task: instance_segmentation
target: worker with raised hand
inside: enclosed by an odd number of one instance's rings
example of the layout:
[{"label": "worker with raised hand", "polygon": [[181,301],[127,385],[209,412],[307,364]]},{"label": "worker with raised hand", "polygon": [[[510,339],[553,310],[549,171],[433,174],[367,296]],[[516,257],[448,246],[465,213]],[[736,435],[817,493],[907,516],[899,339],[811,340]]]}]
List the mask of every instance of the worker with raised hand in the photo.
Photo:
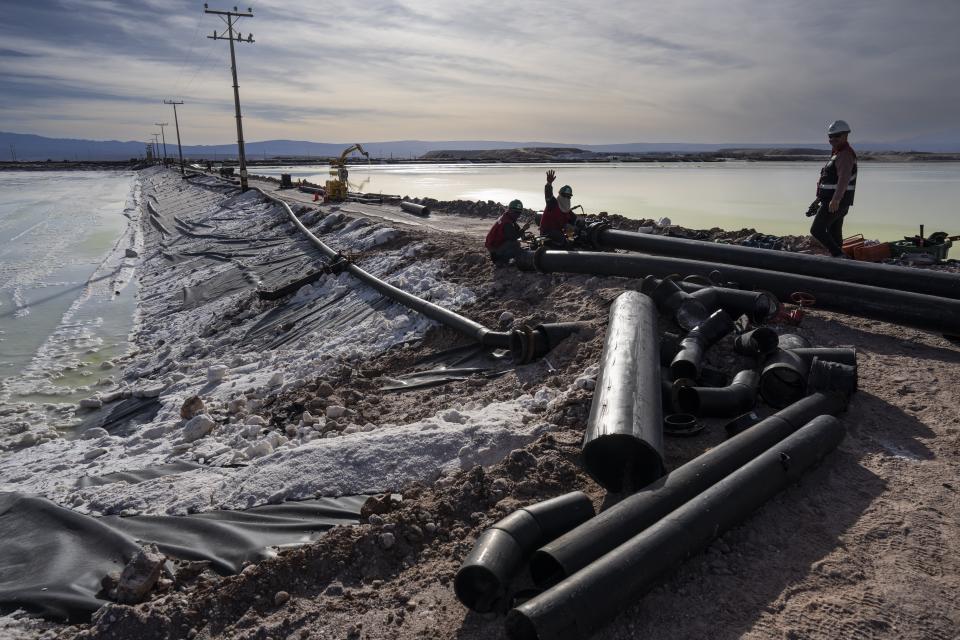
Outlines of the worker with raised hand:
[{"label": "worker with raised hand", "polygon": [[834,257],[843,258],[847,257],[842,250],[844,219],[853,203],[857,178],[857,156],[847,139],[851,130],[849,125],[843,120],[837,120],[828,126],[828,137],[831,147],[831,157],[822,169],[817,185],[817,198],[819,203],[810,231],[812,236],[818,240]]},{"label": "worker with raised hand", "polygon": [[576,216],[572,211],[571,200],[573,193],[572,188],[568,185],[561,187],[557,197],[554,197],[552,184],[557,176],[553,169],[546,171],[545,199],[546,205],[542,215],[539,228],[541,237],[545,237],[558,246],[563,246],[567,244],[566,232],[573,227],[576,221]]},{"label": "worker with raised hand", "polygon": [[517,223],[523,212],[523,204],[519,199],[512,200],[506,209],[490,229],[485,240],[485,246],[489,251],[491,259],[495,265],[507,265],[511,259],[517,257],[521,250],[520,242],[529,223],[522,227]]}]

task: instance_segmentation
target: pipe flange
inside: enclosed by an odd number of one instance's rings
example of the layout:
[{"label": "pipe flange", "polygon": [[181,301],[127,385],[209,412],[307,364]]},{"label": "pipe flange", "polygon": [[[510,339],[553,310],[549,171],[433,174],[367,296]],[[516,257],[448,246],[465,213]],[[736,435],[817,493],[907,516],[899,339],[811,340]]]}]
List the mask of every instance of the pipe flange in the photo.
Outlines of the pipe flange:
[{"label": "pipe flange", "polygon": [[698,421],[694,415],[690,414],[672,414],[664,417],[663,422],[664,434],[669,436],[680,437],[689,437],[694,436],[700,433],[704,430],[704,425]]}]

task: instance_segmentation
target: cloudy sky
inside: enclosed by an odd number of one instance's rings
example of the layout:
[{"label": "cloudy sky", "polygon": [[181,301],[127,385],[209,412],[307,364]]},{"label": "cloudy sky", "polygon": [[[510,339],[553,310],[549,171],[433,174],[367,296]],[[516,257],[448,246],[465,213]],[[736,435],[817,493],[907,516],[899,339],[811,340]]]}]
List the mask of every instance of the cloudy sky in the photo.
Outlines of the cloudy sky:
[{"label": "cloudy sky", "polygon": [[[416,139],[530,140],[579,143],[650,142],[822,142],[825,124],[838,117],[850,120],[856,138],[881,142],[915,138],[960,137],[960,0],[784,0],[554,1],[448,0],[357,0],[353,2],[273,0],[251,4],[255,17],[239,21],[242,34],[253,33],[256,43],[237,45],[240,90],[247,141],[284,138],[331,142]],[[193,0],[7,0],[0,26],[0,130],[58,137],[142,140],[173,115],[163,99],[182,99],[181,122],[185,143],[226,143],[235,139],[228,43],[205,38],[223,23]]]}]

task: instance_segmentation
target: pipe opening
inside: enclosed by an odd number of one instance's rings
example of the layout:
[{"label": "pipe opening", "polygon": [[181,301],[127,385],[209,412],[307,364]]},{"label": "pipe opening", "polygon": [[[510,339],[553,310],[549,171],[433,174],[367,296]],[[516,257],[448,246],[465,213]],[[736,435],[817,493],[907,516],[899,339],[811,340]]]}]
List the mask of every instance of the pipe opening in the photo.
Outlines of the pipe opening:
[{"label": "pipe opening", "polygon": [[582,450],[584,466],[599,483],[610,491],[617,493],[638,489],[651,483],[660,478],[665,472],[660,454],[651,446],[632,435],[617,433],[603,436],[593,440],[585,445]]},{"label": "pipe opening", "polygon": [[806,390],[806,381],[803,374],[789,365],[778,363],[769,366],[765,369],[761,378],[760,389],[760,394],[767,403],[776,408],[782,408],[803,397]]},{"label": "pipe opening", "polygon": [[454,588],[457,598],[465,605],[472,610],[481,612],[490,611],[498,600],[501,588],[500,580],[487,567],[475,565],[462,568],[457,574],[454,581]]},{"label": "pipe opening", "polygon": [[[699,394],[695,388],[690,386],[681,386],[675,390],[675,408],[685,414],[693,414],[698,415],[700,410],[700,401]],[[668,415],[665,419],[665,427],[667,419],[676,417]]]},{"label": "pipe opening", "polygon": [[508,613],[505,621],[505,625],[508,637],[512,640],[539,640],[539,635],[533,622],[518,610],[514,609]]},{"label": "pipe opening", "polygon": [[538,550],[531,559],[530,564],[530,572],[533,582],[539,587],[545,588],[553,585],[561,581],[567,576],[567,572],[559,562],[551,555],[542,551]]}]

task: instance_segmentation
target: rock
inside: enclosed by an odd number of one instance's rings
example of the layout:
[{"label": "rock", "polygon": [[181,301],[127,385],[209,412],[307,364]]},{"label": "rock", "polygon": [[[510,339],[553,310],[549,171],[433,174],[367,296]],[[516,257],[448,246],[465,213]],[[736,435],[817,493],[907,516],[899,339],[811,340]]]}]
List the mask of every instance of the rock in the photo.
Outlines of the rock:
[{"label": "rock", "polygon": [[159,579],[166,558],[154,545],[150,545],[137,552],[123,570],[116,588],[117,601],[126,604],[134,604],[142,601]]},{"label": "rock", "polygon": [[135,391],[133,396],[143,398],[158,398],[166,387],[167,386],[163,384],[140,388]]},{"label": "rock", "polygon": [[274,603],[277,607],[281,606],[290,600],[290,594],[285,591],[278,591],[274,597]]},{"label": "rock", "polygon": [[343,416],[347,413],[347,409],[345,407],[337,405],[331,405],[326,408],[326,417],[329,418],[335,419],[339,418]]},{"label": "rock", "polygon": [[232,400],[228,403],[228,412],[232,414],[238,413],[242,411],[246,408],[246,399],[242,397],[240,398],[236,398]]},{"label": "rock", "polygon": [[272,453],[274,449],[270,442],[266,440],[262,440],[246,448],[245,453],[247,457],[251,459],[264,456]]},{"label": "rock", "polygon": [[168,426],[164,424],[156,426],[143,430],[140,434],[145,439],[155,440],[164,436],[168,430]]},{"label": "rock", "polygon": [[395,542],[395,538],[394,534],[390,533],[384,533],[379,536],[381,546],[385,549],[389,549],[394,546]]},{"label": "rock", "polygon": [[285,427],[285,432],[288,437],[292,438],[298,436],[297,426],[290,424]]},{"label": "rock", "polygon": [[95,439],[102,437],[110,435],[106,430],[100,427],[93,427],[86,430],[81,434],[81,438],[85,440]]},{"label": "rock", "polygon": [[266,425],[266,420],[262,416],[256,415],[250,415],[245,419],[244,424],[262,426]]},{"label": "rock", "polygon": [[331,582],[324,591],[324,595],[331,596],[342,596],[344,593],[344,589],[342,585],[338,582]]},{"label": "rock", "polygon": [[505,328],[510,327],[513,323],[515,317],[513,313],[508,311],[503,311],[499,317],[498,322],[501,328]]},{"label": "rock", "polygon": [[308,411],[303,411],[302,418],[304,425],[312,425],[317,423],[317,417],[313,415]]},{"label": "rock", "polygon": [[219,383],[223,380],[228,369],[225,365],[215,365],[207,368],[207,379],[208,383],[213,384]]},{"label": "rock", "polygon": [[317,387],[317,391],[316,392],[318,396],[324,398],[333,395],[334,391],[333,387],[329,383],[325,382],[320,382]]},{"label": "rock", "polygon": [[84,453],[83,458],[85,461],[89,461],[101,456],[107,453],[107,449],[100,447],[91,449]]},{"label": "rock", "polygon": [[193,395],[186,399],[182,405],[180,411],[181,419],[189,420],[200,414],[204,413],[205,409],[204,403],[200,397],[196,395]]},{"label": "rock", "polygon": [[183,427],[182,436],[186,442],[192,442],[204,437],[213,429],[216,424],[214,420],[207,414],[200,414],[189,420]]},{"label": "rock", "polygon": [[94,396],[95,397],[80,399],[79,404],[80,408],[89,409],[97,409],[101,408],[103,403],[100,397]]},{"label": "rock", "polygon": [[282,385],[284,381],[284,372],[275,372],[271,377],[268,382],[268,386],[272,387]]},{"label": "rock", "polygon": [[125,257],[131,258],[135,258],[139,257],[139,255],[137,251],[131,248],[126,248],[125,251]]},{"label": "rock", "polygon": [[102,370],[108,370],[114,368],[115,364],[111,361],[107,360],[108,361],[104,361],[98,366]]}]

